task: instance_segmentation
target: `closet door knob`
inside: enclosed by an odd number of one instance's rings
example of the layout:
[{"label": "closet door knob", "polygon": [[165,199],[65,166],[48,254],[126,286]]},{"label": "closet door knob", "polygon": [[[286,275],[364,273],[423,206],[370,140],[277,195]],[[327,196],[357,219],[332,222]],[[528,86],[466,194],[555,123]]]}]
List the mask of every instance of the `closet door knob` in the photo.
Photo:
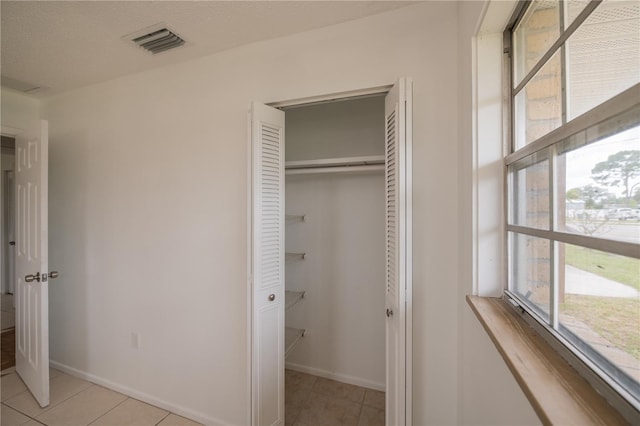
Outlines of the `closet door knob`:
[{"label": "closet door knob", "polygon": [[268,297],[269,301],[274,301],[275,299],[275,294],[270,294]]},{"label": "closet door knob", "polygon": [[386,311],[386,316],[389,317],[393,316],[393,311],[387,308]]}]

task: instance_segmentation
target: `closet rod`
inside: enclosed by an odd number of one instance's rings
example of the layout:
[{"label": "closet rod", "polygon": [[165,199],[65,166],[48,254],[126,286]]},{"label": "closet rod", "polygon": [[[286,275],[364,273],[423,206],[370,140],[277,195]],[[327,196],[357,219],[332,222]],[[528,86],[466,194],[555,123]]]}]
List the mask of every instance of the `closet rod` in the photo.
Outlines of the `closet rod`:
[{"label": "closet rod", "polygon": [[299,168],[295,169],[285,169],[285,175],[309,174],[326,173],[354,173],[374,171],[385,171],[385,164],[380,164],[378,165],[368,165],[348,166],[326,167]]},{"label": "closet rod", "polygon": [[299,221],[300,222],[305,222],[306,220],[306,214],[301,214],[303,215],[285,215],[285,217],[286,221],[295,222]]},{"label": "closet rod", "polygon": [[286,252],[285,255],[285,260],[301,260],[306,259],[306,253],[296,253]]},{"label": "closet rod", "polygon": [[328,158],[307,160],[285,161],[285,169],[301,169],[326,167],[353,166],[374,165],[385,164],[385,159],[384,155],[377,155],[373,156],[346,157],[332,158]]}]

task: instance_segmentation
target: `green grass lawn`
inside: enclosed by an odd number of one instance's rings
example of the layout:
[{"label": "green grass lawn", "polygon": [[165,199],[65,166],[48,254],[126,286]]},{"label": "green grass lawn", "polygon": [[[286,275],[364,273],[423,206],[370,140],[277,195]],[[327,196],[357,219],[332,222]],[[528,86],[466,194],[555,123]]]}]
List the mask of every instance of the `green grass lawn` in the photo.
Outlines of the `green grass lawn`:
[{"label": "green grass lawn", "polygon": [[[559,304],[562,313],[569,315],[585,323],[601,336],[613,344],[636,358],[640,360],[640,298],[615,298],[565,294],[564,303]],[[602,252],[595,250],[574,246],[566,244],[565,249],[565,260],[566,264],[632,287],[640,291],[640,260]]]},{"label": "green grass lawn", "polygon": [[560,303],[560,311],[585,323],[601,336],[613,344],[636,358],[640,360],[640,299],[611,298],[566,294],[564,303]]},{"label": "green grass lawn", "polygon": [[565,263],[580,269],[633,287],[640,291],[640,260],[602,252],[596,250],[584,248],[566,244],[565,247]]}]

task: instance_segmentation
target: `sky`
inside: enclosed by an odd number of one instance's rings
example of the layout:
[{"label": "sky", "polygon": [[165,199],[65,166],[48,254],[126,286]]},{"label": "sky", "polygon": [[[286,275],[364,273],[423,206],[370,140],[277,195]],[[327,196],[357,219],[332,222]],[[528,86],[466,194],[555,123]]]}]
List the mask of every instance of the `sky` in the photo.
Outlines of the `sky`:
[{"label": "sky", "polygon": [[[595,143],[582,147],[574,151],[567,153],[567,165],[566,188],[570,189],[584,186],[589,184],[599,186],[591,177],[591,171],[598,162],[605,161],[611,155],[623,150],[640,150],[640,126],[639,126],[607,138]],[[620,196],[624,195],[625,187],[622,185],[616,188],[609,187],[608,191]],[[640,187],[640,175],[630,183],[630,186],[638,183]]]}]

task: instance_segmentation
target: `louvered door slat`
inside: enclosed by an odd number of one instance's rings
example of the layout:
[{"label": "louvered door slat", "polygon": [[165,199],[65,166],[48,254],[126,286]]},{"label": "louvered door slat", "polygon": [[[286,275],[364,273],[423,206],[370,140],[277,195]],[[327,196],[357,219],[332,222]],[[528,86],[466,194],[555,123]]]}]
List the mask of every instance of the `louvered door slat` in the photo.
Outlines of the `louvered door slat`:
[{"label": "louvered door slat", "polygon": [[252,391],[253,395],[252,412],[253,425],[279,425],[284,424],[284,220],[284,113],[256,102],[252,106],[252,161],[253,189],[252,212],[253,221],[252,232],[253,318],[252,355]]},{"label": "louvered door slat", "polygon": [[410,409],[407,404],[407,379],[405,375],[408,349],[406,347],[406,296],[408,281],[410,274],[410,246],[407,241],[407,236],[410,231],[410,225],[408,217],[408,179],[410,179],[410,158],[408,154],[407,129],[410,125],[407,120],[406,106],[408,90],[404,80],[400,80],[387,95],[385,101],[385,181],[386,223],[386,306],[387,312],[386,335],[386,424],[401,425],[410,424]]}]

